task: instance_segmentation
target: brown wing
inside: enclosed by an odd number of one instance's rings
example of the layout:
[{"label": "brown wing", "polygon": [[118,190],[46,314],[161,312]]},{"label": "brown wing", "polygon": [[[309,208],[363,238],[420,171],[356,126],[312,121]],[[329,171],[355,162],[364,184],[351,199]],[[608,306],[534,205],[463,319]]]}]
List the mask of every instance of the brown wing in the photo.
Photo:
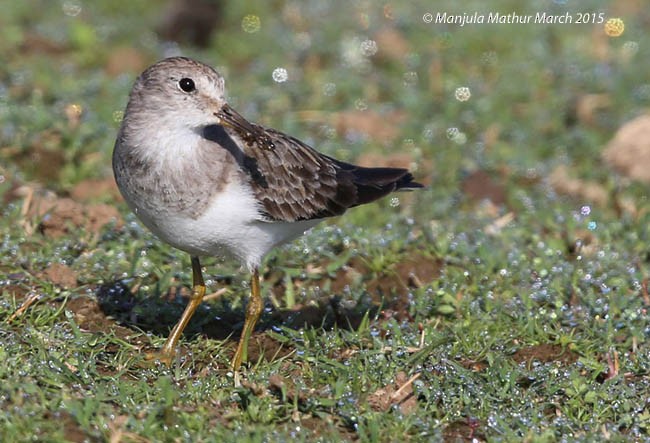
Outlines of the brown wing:
[{"label": "brown wing", "polygon": [[264,180],[253,180],[253,189],[257,197],[262,203],[265,213],[274,220],[293,221],[327,217],[341,214],[356,202],[356,191],[350,180],[342,180],[334,162],[318,153],[300,141],[274,130],[266,129],[265,133],[273,140],[274,149],[261,149],[254,145],[245,147],[243,152],[252,159]]},{"label": "brown wing", "polygon": [[244,143],[235,143],[239,149],[229,146],[224,137],[213,134],[205,135],[223,146],[236,156],[241,168],[251,177],[251,185],[256,196],[261,202],[265,216],[271,220],[284,221],[307,220],[339,215],[351,207],[370,202],[396,190],[422,188],[421,184],[413,182],[413,177],[406,169],[392,168],[367,168],[345,163],[319,153],[299,140],[278,131],[248,122],[228,106],[228,114],[220,113],[224,126],[220,126],[213,132],[224,131],[231,138],[235,136]]}]

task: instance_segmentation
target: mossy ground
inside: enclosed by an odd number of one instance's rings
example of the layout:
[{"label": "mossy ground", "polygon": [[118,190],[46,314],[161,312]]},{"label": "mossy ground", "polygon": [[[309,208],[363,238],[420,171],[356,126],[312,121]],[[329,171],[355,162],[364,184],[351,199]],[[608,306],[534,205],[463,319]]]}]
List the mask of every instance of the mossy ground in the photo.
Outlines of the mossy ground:
[{"label": "mossy ground", "polygon": [[[163,42],[153,30],[162,21],[158,3],[123,1],[74,2],[26,1],[6,4],[0,18],[0,234],[0,434],[2,441],[465,441],[540,441],[647,440],[650,429],[650,367],[648,187],[617,175],[599,155],[618,127],[650,106],[650,57],[647,32],[648,11],[635,1],[596,2],[437,2],[348,2],[333,0],[326,2],[248,2],[221,7],[219,24],[203,49]],[[139,71],[161,57],[181,52],[216,66],[225,75],[233,106],[250,119],[287,132],[342,160],[409,166],[428,189],[388,198],[317,226],[309,235],[274,252],[265,262],[263,284],[267,307],[251,343],[251,360],[237,388],[228,366],[242,324],[248,277],[234,263],[205,260],[209,291],[227,290],[203,304],[187,330],[176,362],[169,369],[145,362],[144,353],[160,346],[182,310],[191,279],[189,257],[159,242],[138,223],[114,189],[110,164],[112,146],[130,86]],[[596,13],[622,18],[626,29],[620,37],[607,36],[604,24],[526,25],[465,25],[423,23],[424,13]]]}]

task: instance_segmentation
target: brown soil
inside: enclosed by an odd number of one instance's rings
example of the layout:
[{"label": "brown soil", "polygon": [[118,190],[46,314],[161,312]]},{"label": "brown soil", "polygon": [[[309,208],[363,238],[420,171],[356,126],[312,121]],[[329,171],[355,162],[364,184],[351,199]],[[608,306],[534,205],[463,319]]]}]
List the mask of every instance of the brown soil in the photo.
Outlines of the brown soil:
[{"label": "brown soil", "polygon": [[507,196],[505,188],[498,178],[487,172],[482,170],[476,170],[464,179],[462,183],[462,190],[465,195],[472,200],[476,201],[489,200],[495,205],[501,205],[506,203]]},{"label": "brown soil", "polygon": [[75,185],[70,191],[70,198],[76,201],[81,202],[103,198],[110,196],[111,200],[118,202],[123,200],[113,177],[101,179],[92,179],[84,180]]},{"label": "brown soil", "polygon": [[53,263],[45,269],[39,276],[43,279],[63,288],[75,288],[77,285],[77,273],[69,267],[60,263]]},{"label": "brown soil", "polygon": [[138,335],[134,330],[118,325],[114,320],[110,318],[103,312],[98,303],[94,299],[87,297],[80,297],[69,300],[65,307],[74,314],[75,320],[81,329],[87,332],[94,333],[102,333],[111,332],[121,339],[126,339],[131,336]]},{"label": "brown soil", "polygon": [[444,441],[451,441],[455,442],[459,441],[466,442],[479,442],[486,441],[485,436],[480,432],[481,424],[477,419],[469,418],[464,421],[458,421],[450,423],[443,431],[443,437]]},{"label": "brown soil", "polygon": [[96,234],[108,223],[115,222],[118,227],[124,224],[121,216],[115,206],[104,204],[82,204],[70,198],[60,198],[51,193],[38,191],[31,188],[21,191],[25,195],[26,215],[27,219],[38,221],[37,230],[46,236],[56,238],[78,232],[78,228],[83,228],[88,232]]},{"label": "brown soil", "polygon": [[[29,150],[20,151],[14,155],[9,155],[10,160],[14,161],[26,175],[42,183],[54,183],[58,181],[59,174],[66,161],[63,150],[59,148],[61,135],[54,131],[45,131],[38,136]],[[53,146],[56,148],[49,148]]]},{"label": "brown soil", "polygon": [[534,361],[545,363],[557,361],[567,365],[573,363],[578,360],[578,355],[573,352],[558,345],[550,344],[540,344],[519,349],[512,357],[515,362],[520,363],[525,362],[528,366]]},{"label": "brown soil", "polygon": [[368,403],[373,410],[380,411],[387,411],[392,407],[397,405],[403,414],[412,414],[417,408],[417,398],[413,390],[412,381],[405,372],[401,371],[396,374],[395,382],[387,385],[368,395]]},{"label": "brown soil", "polygon": [[608,165],[617,170],[626,177],[646,183],[650,183],[650,114],[640,116],[633,120],[623,125],[608,144],[602,155],[603,158]]},{"label": "brown soil", "polygon": [[[390,265],[382,272],[374,273],[363,259],[354,257],[332,275],[309,280],[294,279],[293,284],[302,289],[328,288],[329,297],[322,298],[317,305],[297,306],[293,309],[276,313],[282,323],[289,321],[297,327],[310,326],[333,325],[322,320],[329,316],[338,326],[356,328],[367,311],[375,312],[380,306],[387,317],[395,317],[399,320],[410,319],[408,293],[416,288],[428,284],[440,276],[440,272],[444,264],[440,259],[417,254],[405,258],[401,261]],[[373,304],[367,309],[344,309],[339,302],[346,295],[346,289],[362,283]],[[284,276],[272,276],[275,280],[273,291],[277,299],[281,299],[286,290]]]}]

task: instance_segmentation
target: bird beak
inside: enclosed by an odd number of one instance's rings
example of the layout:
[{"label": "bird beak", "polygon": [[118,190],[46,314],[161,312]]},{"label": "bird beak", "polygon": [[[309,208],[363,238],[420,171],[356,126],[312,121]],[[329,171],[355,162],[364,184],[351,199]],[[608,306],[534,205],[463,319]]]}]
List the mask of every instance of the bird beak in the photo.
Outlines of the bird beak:
[{"label": "bird beak", "polygon": [[215,116],[219,118],[221,125],[229,127],[237,131],[241,135],[250,137],[256,132],[252,125],[242,116],[227,104],[224,104],[219,112],[215,113]]},{"label": "bird beak", "polygon": [[220,110],[214,114],[219,120],[219,124],[232,129],[246,142],[250,144],[255,143],[260,147],[264,149],[271,150],[276,147],[264,129],[260,126],[252,124],[227,104],[224,104]]}]

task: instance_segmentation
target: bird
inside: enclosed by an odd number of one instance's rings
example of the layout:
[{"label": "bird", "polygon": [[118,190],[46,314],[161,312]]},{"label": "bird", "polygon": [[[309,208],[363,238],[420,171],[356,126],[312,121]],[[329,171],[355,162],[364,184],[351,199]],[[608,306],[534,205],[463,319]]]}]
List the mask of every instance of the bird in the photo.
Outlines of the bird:
[{"label": "bird", "polygon": [[250,296],[246,307],[243,329],[230,366],[236,372],[248,358],[248,342],[263,309],[259,270],[265,256],[274,248],[295,239],[326,218],[340,215],[350,208],[372,202],[393,192],[423,188],[407,169],[388,167],[363,167],[341,161],[319,152],[296,138],[277,130],[248,121],[229,105],[223,76],[207,64],[185,57],[170,57],[153,64],[137,77],[130,93],[113,149],[112,164],[116,183],[127,204],[140,221],[162,241],[190,255],[192,268],[192,292],[185,309],[155,358],[171,365],[181,335],[205,295],[206,288],[200,260],[204,257],[222,257],[236,260],[251,273]]}]

